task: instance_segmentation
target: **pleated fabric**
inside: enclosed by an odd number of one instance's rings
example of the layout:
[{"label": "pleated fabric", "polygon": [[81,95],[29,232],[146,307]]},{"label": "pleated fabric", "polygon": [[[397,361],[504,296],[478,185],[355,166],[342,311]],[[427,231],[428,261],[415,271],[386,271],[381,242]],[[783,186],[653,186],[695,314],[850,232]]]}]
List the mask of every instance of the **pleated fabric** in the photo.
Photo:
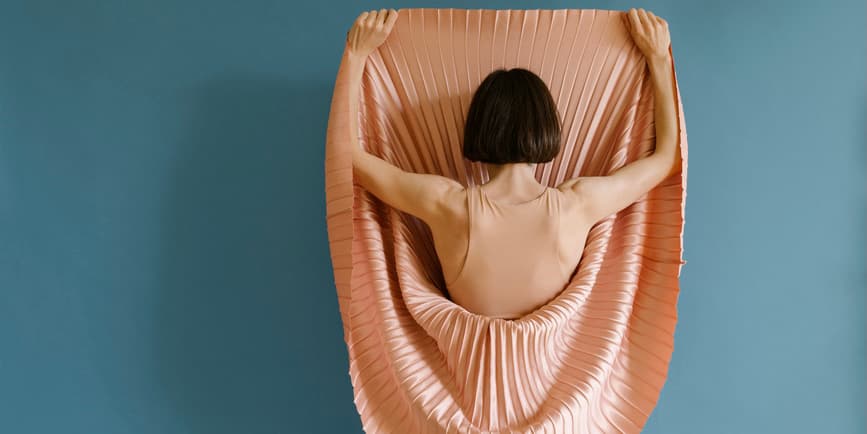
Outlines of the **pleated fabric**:
[{"label": "pleated fabric", "polygon": [[667,375],[677,315],[687,177],[687,140],[680,94],[675,77],[681,169],[625,209],[598,222],[589,233],[583,256],[566,289],[548,304],[517,320],[484,317],[470,312],[448,299],[428,226],[416,218],[393,209],[353,182],[349,136],[357,133],[364,148],[406,171],[444,175],[469,186],[488,181],[481,165],[462,159],[461,144],[464,121],[473,91],[487,74],[497,68],[526,67],[548,83],[563,121],[563,148],[555,161],[537,166],[537,180],[552,187],[572,177],[605,175],[652,152],[654,145],[653,87],[645,59],[622,24],[621,11],[585,9],[533,10],[449,9],[401,9],[391,35],[367,60],[362,84],[358,131],[350,131],[346,45],[335,84],[326,137],[325,166],[326,214],[331,257],[356,406],[366,433],[640,433],[655,405]]}]

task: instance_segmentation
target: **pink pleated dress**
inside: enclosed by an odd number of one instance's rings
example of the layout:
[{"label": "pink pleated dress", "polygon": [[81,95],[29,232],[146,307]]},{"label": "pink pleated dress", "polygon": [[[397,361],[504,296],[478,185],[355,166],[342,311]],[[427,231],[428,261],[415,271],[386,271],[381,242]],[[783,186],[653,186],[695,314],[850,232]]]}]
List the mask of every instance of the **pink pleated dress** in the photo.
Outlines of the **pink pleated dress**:
[{"label": "pink pleated dress", "polygon": [[[325,212],[336,293],[347,351],[354,402],[365,433],[423,434],[428,433],[578,433],[585,434],[640,433],[658,402],[673,351],[682,258],[688,158],[684,114],[675,73],[674,78],[682,168],[630,206],[592,225],[579,263],[564,289],[557,293],[565,272],[553,265],[555,229],[544,224],[552,193],[522,211],[497,206],[480,195],[474,196],[476,215],[493,226],[474,230],[465,273],[445,282],[429,229],[423,222],[387,206],[354,182],[349,138],[356,135],[365,149],[406,171],[446,176],[468,187],[486,183],[483,167],[462,159],[461,138],[471,95],[486,75],[497,68],[525,67],[536,73],[548,84],[563,120],[563,151],[551,162],[537,166],[536,177],[541,185],[554,186],[574,177],[606,175],[654,150],[654,91],[645,59],[624,27],[622,11],[593,9],[522,10],[402,8],[390,36],[366,59],[358,114],[350,112],[346,47],[335,82],[325,144]],[[443,293],[447,282],[470,310]],[[556,293],[540,307],[516,319],[501,318],[526,311]],[[550,258],[535,262],[519,248]],[[499,239],[499,227],[509,227],[511,239]],[[358,115],[358,131],[350,131],[350,116]]]}]

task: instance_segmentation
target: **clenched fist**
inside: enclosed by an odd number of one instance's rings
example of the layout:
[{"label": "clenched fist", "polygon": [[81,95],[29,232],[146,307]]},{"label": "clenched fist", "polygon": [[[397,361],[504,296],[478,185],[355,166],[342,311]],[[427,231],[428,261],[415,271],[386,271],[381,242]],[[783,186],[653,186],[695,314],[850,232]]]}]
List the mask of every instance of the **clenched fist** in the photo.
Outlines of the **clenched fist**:
[{"label": "clenched fist", "polygon": [[650,60],[666,59],[669,55],[670,36],[667,22],[663,19],[644,9],[638,9],[632,8],[623,14],[624,22],[635,43],[646,57]]},{"label": "clenched fist", "polygon": [[364,12],[360,14],[347,34],[347,41],[352,54],[365,57],[372,52],[384,42],[389,34],[398,16],[398,11],[393,9],[382,9],[378,11],[374,10]]}]

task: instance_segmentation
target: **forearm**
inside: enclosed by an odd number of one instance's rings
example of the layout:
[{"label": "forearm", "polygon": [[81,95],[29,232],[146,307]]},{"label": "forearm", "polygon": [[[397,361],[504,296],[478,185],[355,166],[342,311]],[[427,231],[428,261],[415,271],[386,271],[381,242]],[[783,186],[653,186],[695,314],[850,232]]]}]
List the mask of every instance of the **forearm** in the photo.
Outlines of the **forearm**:
[{"label": "forearm", "polygon": [[361,147],[358,135],[359,127],[358,123],[361,87],[364,69],[367,57],[361,55],[350,53],[347,58],[348,77],[347,96],[349,103],[349,129],[351,133],[349,139],[351,150],[352,165],[359,184],[379,197],[382,197],[382,185],[381,179],[396,179],[399,169],[379,157],[368,152]]},{"label": "forearm", "polygon": [[664,57],[648,59],[648,63],[654,88],[654,117],[656,137],[656,147],[653,155],[661,155],[667,160],[671,161],[673,166],[679,155],[677,148],[677,117],[672,67],[670,54],[666,53]]}]

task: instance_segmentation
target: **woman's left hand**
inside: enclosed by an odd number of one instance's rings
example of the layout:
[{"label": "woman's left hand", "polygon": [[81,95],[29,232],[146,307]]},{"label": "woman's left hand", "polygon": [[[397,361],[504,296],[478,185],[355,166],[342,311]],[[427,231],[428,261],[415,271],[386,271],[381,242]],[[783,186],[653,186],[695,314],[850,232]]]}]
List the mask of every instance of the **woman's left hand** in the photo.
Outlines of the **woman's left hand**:
[{"label": "woman's left hand", "polygon": [[378,11],[374,10],[361,13],[347,34],[347,42],[352,53],[364,57],[371,53],[386,40],[398,16],[398,11],[393,9],[382,9]]}]

